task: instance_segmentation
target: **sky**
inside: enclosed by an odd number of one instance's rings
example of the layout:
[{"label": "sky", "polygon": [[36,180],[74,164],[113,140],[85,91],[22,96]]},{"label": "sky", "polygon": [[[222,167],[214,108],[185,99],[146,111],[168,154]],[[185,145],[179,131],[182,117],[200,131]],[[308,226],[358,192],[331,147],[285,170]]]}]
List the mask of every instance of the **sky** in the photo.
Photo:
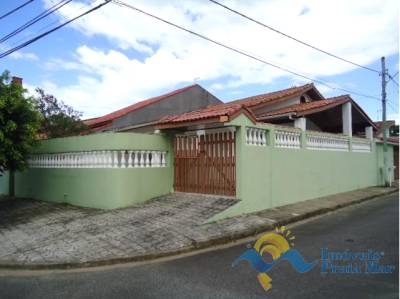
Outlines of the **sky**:
[{"label": "sky", "polygon": [[[34,43],[0,60],[0,71],[9,70],[11,75],[22,77],[25,87],[33,94],[36,87],[42,88],[82,113],[84,118],[100,116],[142,100],[155,96],[195,83],[199,84],[225,102],[245,97],[309,83],[310,81],[256,61],[223,48],[130,9],[110,3],[101,8]],[[369,68],[381,70],[380,58],[385,55],[388,72],[393,75],[399,71],[399,5],[397,0],[247,0],[220,0],[225,4],[268,25],[308,43]],[[316,86],[326,98],[348,93],[337,89],[341,88],[381,98],[381,79],[379,74],[357,67],[306,47],[252,22],[206,0],[167,1],[155,0],[123,0],[129,4],[267,61],[315,79],[326,81],[335,90],[316,82]],[[10,39],[0,44],[1,53],[105,1],[101,0],[74,0],[55,13]],[[60,0],[35,0],[22,9],[0,21],[0,37],[5,36]],[[349,93],[373,120],[380,120],[382,109],[379,99],[372,99]],[[387,84],[388,100],[388,118],[398,120],[399,95],[398,89],[392,81]],[[25,0],[0,1],[0,15],[25,2]],[[398,74],[394,79],[399,82]]]}]

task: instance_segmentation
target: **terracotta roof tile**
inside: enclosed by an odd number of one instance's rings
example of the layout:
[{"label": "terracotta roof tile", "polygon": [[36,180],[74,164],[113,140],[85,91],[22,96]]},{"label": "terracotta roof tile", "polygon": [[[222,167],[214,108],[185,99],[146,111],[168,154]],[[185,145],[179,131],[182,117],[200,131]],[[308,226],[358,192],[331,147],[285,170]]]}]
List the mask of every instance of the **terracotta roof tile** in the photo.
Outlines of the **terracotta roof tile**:
[{"label": "terracotta roof tile", "polygon": [[262,94],[241,99],[230,102],[230,104],[237,104],[239,103],[244,105],[247,107],[251,107],[264,103],[276,101],[280,99],[299,94],[306,92],[312,89],[316,90],[313,84],[306,84],[302,86],[293,87],[286,89],[278,91]]},{"label": "terracotta roof tile", "polygon": [[85,120],[84,123],[89,126],[94,127],[99,125],[103,126],[105,124],[109,123],[114,120],[127,114],[145,107],[159,102],[170,97],[183,92],[197,85],[198,84],[194,84],[180,89],[175,90],[171,92],[155,97],[142,101],[138,102],[127,107],[121,109],[100,117]]},{"label": "terracotta roof tile", "polygon": [[195,111],[185,113],[178,115],[166,116],[159,120],[158,124],[177,123],[193,121],[212,118],[222,116],[230,116],[242,109],[242,105],[238,104],[231,105],[219,104],[214,106],[209,107]]},{"label": "terracotta roof tile", "polygon": [[[392,136],[387,138],[387,142],[390,144],[398,147],[399,145],[399,137],[397,136]],[[381,143],[383,143],[383,137],[379,137],[378,140]]]},{"label": "terracotta roof tile", "polygon": [[293,87],[283,90],[250,97],[226,103],[214,105],[209,107],[179,115],[167,116],[159,120],[158,124],[177,123],[194,121],[221,116],[230,116],[236,113],[242,108],[254,118],[254,114],[248,109],[259,104],[282,99],[292,95],[300,94],[315,88],[313,84],[307,84],[299,87]]},{"label": "terracotta roof tile", "polygon": [[[386,120],[386,123],[388,127],[396,125],[395,124],[395,120]],[[380,129],[383,124],[383,121],[376,121],[375,123],[378,129]]]},{"label": "terracotta roof tile", "polygon": [[349,98],[345,97],[339,97],[335,99],[322,100],[318,101],[314,101],[306,103],[302,103],[296,104],[286,107],[272,111],[257,115],[257,118],[261,118],[266,117],[279,115],[283,114],[294,113],[298,114],[299,113],[303,113],[308,111],[312,111],[316,109],[325,108],[327,108],[341,104],[350,100]]}]

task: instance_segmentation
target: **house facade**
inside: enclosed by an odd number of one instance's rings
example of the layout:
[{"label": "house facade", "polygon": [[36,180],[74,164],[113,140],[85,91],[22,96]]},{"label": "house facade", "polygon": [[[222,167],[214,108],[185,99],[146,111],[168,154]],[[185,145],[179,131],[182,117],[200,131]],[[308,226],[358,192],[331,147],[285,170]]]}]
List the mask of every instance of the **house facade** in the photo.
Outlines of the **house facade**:
[{"label": "house facade", "polygon": [[240,202],[218,215],[215,219],[274,207],[314,198],[371,186],[384,185],[384,173],[389,173],[393,181],[393,145],[389,145],[388,163],[385,169],[383,146],[373,135],[378,130],[375,124],[349,95],[326,99],[312,83],[225,103],[223,103],[197,85],[186,88],[140,103],[99,118],[86,121],[94,133],[86,136],[62,138],[43,141],[30,157],[30,170],[16,175],[16,195],[98,208],[116,208],[142,202],[172,192],[185,192],[237,197]]},{"label": "house facade", "polygon": [[183,113],[195,110],[209,106],[222,103],[219,99],[200,86],[201,85],[194,84],[168,93],[139,102],[124,108],[96,118],[88,119],[84,121],[89,127],[91,132],[107,132],[111,131],[118,132],[136,132],[151,133],[154,131],[154,127],[158,120],[164,116],[177,113]]}]

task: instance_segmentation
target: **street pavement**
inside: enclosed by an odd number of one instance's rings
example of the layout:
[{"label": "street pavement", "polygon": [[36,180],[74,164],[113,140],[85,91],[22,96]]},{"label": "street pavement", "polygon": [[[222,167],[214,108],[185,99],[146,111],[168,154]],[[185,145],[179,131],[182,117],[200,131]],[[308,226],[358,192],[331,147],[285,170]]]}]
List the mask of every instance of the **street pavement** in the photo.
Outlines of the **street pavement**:
[{"label": "street pavement", "polygon": [[127,266],[113,266],[107,269],[56,273],[19,275],[9,272],[4,276],[0,276],[0,298],[162,298],[345,298],[398,298],[399,286],[398,268],[399,264],[399,205],[398,194],[391,194],[357,205],[352,206],[292,227],[291,231],[296,238],[294,247],[302,254],[307,263],[321,258],[321,248],[327,248],[332,251],[343,251],[348,250],[356,252],[371,250],[385,253],[379,263],[387,265],[396,265],[396,270],[391,274],[344,274],[322,273],[320,264],[308,272],[300,274],[287,262],[280,262],[267,273],[272,279],[272,288],[265,293],[256,278],[256,271],[245,261],[232,269],[231,263],[248,248],[254,241],[204,253],[161,262]]},{"label": "street pavement", "polygon": [[244,214],[216,221],[210,221],[215,216],[238,202],[236,198],[226,198],[218,196],[184,193],[174,193],[154,199],[142,204],[114,210],[100,210],[77,207],[63,204],[24,199],[11,199],[0,203],[0,268],[11,267],[21,269],[41,269],[108,265],[116,263],[137,261],[186,252],[226,243],[241,238],[255,235],[260,232],[273,229],[277,224],[291,223],[320,214],[396,191],[396,188],[369,187],[264,210],[248,214]]},{"label": "street pavement", "polygon": [[120,209],[108,210],[92,209],[28,199],[11,199],[7,201],[0,202],[0,265],[46,265],[78,264],[96,261],[107,261],[125,258],[133,258],[151,254],[159,255],[165,252],[177,251],[183,248],[190,248],[193,242],[206,238],[218,228],[212,229],[209,233],[202,224],[208,219],[237,203],[238,199],[215,196],[197,195],[175,193],[153,199],[143,204]]}]

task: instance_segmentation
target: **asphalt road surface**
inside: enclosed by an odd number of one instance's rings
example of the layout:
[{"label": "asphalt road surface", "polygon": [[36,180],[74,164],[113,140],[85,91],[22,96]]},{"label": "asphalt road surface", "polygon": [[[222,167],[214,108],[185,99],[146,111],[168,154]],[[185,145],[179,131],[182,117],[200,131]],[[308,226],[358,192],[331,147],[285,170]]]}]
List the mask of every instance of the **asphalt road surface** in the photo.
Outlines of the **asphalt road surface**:
[{"label": "asphalt road surface", "polygon": [[232,269],[232,261],[247,249],[248,244],[242,244],[232,247],[162,262],[111,268],[93,271],[84,271],[21,276],[8,275],[0,277],[0,298],[141,298],[342,298],[399,298],[399,277],[398,273],[399,259],[398,237],[399,233],[399,203],[397,194],[393,194],[330,214],[293,227],[292,231],[296,238],[294,247],[301,253],[307,262],[321,259],[321,248],[327,248],[331,251],[346,251],[363,252],[369,249],[385,253],[379,263],[385,265],[395,265],[396,269],[393,274],[365,274],[321,273],[321,262],[309,272],[298,274],[287,261],[280,262],[267,273],[272,279],[272,288],[266,292],[261,287],[256,277],[256,271],[245,261]]}]

